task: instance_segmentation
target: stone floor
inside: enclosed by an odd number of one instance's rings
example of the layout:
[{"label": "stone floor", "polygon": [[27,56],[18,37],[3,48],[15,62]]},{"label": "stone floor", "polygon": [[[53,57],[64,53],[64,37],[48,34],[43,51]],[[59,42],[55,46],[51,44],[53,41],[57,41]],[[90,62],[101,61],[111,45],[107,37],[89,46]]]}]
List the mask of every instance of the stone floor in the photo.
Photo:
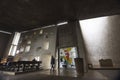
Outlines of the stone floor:
[{"label": "stone floor", "polygon": [[81,76],[77,74],[76,70],[72,69],[68,69],[64,70],[62,69],[58,71],[55,71],[45,70],[34,72],[26,73],[15,75],[8,75],[2,74],[2,71],[0,74],[0,80],[120,80],[119,76],[120,70],[89,70],[87,73],[86,72],[82,78]]}]

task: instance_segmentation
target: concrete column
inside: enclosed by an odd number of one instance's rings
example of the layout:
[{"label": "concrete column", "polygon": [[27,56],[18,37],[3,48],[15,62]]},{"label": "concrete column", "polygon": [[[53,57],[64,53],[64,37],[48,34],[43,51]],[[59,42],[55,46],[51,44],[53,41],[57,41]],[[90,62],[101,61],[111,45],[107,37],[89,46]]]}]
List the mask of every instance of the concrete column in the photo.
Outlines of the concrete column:
[{"label": "concrete column", "polygon": [[9,41],[4,55],[3,56],[4,58],[8,57],[8,55],[11,45],[12,41],[14,37],[14,34],[16,33],[12,33]]},{"label": "concrete column", "polygon": [[81,31],[81,27],[80,26],[79,21],[75,20],[77,21],[70,21],[69,24],[74,27],[75,31],[76,36],[75,34],[76,39],[76,43],[78,52],[78,58],[83,58],[84,68],[84,72],[87,72],[87,62],[86,58],[87,60],[86,56],[86,52],[84,43],[83,36]]}]

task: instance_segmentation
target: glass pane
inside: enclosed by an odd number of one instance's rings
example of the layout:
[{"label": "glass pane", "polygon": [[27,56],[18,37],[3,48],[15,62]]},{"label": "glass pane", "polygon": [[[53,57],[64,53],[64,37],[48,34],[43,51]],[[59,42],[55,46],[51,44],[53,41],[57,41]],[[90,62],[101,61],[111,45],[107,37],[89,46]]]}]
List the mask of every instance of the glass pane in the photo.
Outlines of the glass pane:
[{"label": "glass pane", "polygon": [[60,63],[60,68],[75,68],[75,65],[74,58],[78,57],[77,56],[77,51],[76,47],[69,47],[67,48],[61,48],[60,51],[60,55],[59,53],[60,57],[60,61],[59,59]]},{"label": "glass pane", "polygon": [[16,45],[12,45],[10,49],[9,55],[10,55],[14,56],[16,51],[17,47]]},{"label": "glass pane", "polygon": [[47,50],[49,49],[49,42],[47,41],[48,42],[44,42],[43,47],[46,51]]},{"label": "glass pane", "polygon": [[31,45],[27,46],[26,45],[25,52],[29,52],[30,50],[30,46]]},{"label": "glass pane", "polygon": [[21,47],[20,50],[20,52],[23,52],[24,51],[24,47]]},{"label": "glass pane", "polygon": [[13,45],[17,45],[20,37],[21,33],[17,32],[16,31],[12,42]]}]

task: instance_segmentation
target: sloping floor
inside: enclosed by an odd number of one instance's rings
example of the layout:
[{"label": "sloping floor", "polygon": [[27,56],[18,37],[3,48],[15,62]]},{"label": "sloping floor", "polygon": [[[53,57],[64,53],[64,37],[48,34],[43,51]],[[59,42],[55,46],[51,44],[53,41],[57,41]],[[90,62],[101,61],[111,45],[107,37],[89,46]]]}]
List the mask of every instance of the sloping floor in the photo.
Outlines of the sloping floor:
[{"label": "sloping floor", "polygon": [[119,73],[120,71],[118,70],[90,70],[82,77],[76,73],[76,71],[72,69],[73,70],[67,70],[69,69],[63,70],[63,69],[59,71],[41,70],[43,71],[41,71],[26,73],[15,75],[8,75],[2,74],[2,71],[0,74],[0,80],[120,80],[119,77]]}]

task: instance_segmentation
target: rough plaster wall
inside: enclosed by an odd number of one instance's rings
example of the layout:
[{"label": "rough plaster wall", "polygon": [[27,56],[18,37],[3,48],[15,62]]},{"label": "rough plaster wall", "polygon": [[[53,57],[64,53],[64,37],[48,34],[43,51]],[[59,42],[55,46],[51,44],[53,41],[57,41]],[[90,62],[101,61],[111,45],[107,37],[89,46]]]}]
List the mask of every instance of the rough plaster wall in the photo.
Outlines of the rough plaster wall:
[{"label": "rough plaster wall", "polygon": [[87,72],[87,68],[86,55],[84,43],[82,34],[80,25],[78,21],[77,21],[75,22],[74,23],[74,24],[76,28],[77,42],[79,55],[80,58],[83,58],[83,60],[84,72]]},{"label": "rough plaster wall", "polygon": [[[19,44],[18,48],[19,50],[22,45],[24,48],[25,48],[27,44],[27,40],[28,42],[30,39],[31,43],[30,45],[31,47],[29,52],[25,52],[25,51],[21,53],[21,59],[19,60],[30,60],[34,59],[34,57],[38,56],[41,58],[39,59],[43,61],[43,63],[49,62],[48,66],[45,66],[48,64],[43,65],[46,67],[44,68],[49,68],[50,64],[49,66],[50,63],[46,57],[45,56],[46,54],[48,58],[48,54],[49,56],[54,55],[55,55],[56,43],[56,38],[57,28],[55,27],[50,27],[48,28],[44,28],[43,30],[43,34],[39,35],[41,34],[39,34],[40,30],[30,31],[31,32],[22,33],[22,34]],[[45,50],[44,47],[45,42],[49,42],[49,46],[48,50]],[[47,39],[45,35],[47,34]],[[43,59],[45,58],[46,60]]]},{"label": "rough plaster wall", "polygon": [[84,64],[84,71],[86,72],[87,71],[86,68],[86,60],[85,53],[85,49],[82,36],[79,23],[78,21],[71,21],[73,22],[69,22],[67,25],[63,25],[59,27],[59,47],[62,47],[73,46],[77,47],[78,51],[78,57],[83,58]]},{"label": "rough plaster wall", "polygon": [[0,57],[4,57],[8,44],[11,36],[12,35],[8,34],[0,33]]},{"label": "rough plaster wall", "polygon": [[[34,56],[38,55],[43,54],[49,54],[54,55],[55,54],[56,40],[56,28],[54,27],[52,28],[48,28],[44,29],[44,33],[47,33],[48,34],[48,38],[45,38],[45,36],[36,37],[36,40],[32,42],[30,54],[32,55],[36,55]],[[49,49],[47,50],[43,49],[44,43],[48,41],[49,43]],[[41,47],[41,49],[39,50],[36,49],[39,47]],[[33,54],[33,53],[34,53],[35,54]]]},{"label": "rough plaster wall", "polygon": [[120,16],[118,15],[114,15],[116,16],[110,16],[99,18],[92,19],[86,20],[84,20],[80,22],[82,30],[82,33],[84,38],[85,44],[87,51],[87,53],[88,63],[92,63],[94,65],[99,65],[99,59],[112,59],[113,63],[116,67],[120,67],[120,43],[119,45],[120,41]]},{"label": "rough plaster wall", "polygon": [[60,48],[65,47],[77,46],[76,45],[76,37],[74,36],[75,34],[74,26],[70,26],[72,25],[68,23],[69,24],[63,25],[58,27],[58,38],[59,36],[58,40],[59,46]]}]

